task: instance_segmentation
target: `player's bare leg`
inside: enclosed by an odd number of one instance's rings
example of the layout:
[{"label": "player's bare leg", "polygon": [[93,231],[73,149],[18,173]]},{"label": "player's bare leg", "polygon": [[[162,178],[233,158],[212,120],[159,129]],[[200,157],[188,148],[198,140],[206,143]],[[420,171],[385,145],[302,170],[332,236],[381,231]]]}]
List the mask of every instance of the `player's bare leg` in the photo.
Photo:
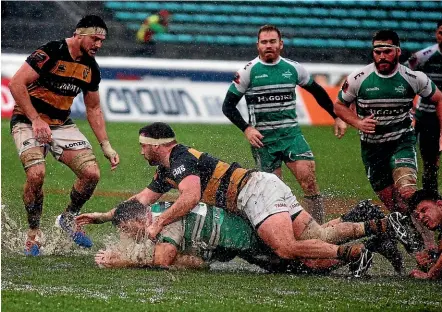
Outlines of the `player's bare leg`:
[{"label": "player's bare leg", "polygon": [[316,179],[315,166],[315,162],[312,160],[296,160],[298,161],[288,162],[286,164],[289,169],[296,178],[304,192],[304,201],[306,205],[305,209],[309,212],[314,219],[320,224],[323,224],[325,221],[325,211],[323,203],[323,199],[320,193],[318,185]]}]

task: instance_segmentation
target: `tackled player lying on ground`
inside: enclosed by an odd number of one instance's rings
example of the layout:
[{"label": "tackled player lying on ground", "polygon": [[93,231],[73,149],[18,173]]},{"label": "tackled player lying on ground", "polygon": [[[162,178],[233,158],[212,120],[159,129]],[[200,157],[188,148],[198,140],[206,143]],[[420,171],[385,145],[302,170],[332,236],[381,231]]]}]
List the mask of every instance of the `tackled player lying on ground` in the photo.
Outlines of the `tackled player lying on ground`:
[{"label": "tackled player lying on ground", "polygon": [[[110,221],[120,229],[120,241],[106,250],[100,250],[95,257],[96,263],[101,267],[148,267],[205,268],[215,261],[225,262],[231,260],[237,256],[270,272],[307,273],[327,273],[347,263],[334,259],[303,259],[289,260],[280,258],[265,245],[256,234],[252,226],[244,219],[236,215],[228,213],[222,209],[201,203],[194,208],[190,214],[164,228],[155,243],[147,238],[146,230],[152,222],[152,218],[156,218],[173,203],[161,202],[154,204],[150,209],[134,199],[119,204],[116,208],[104,213],[88,213],[78,216],[76,220],[79,226]],[[390,236],[393,231],[372,236],[366,244],[373,251],[382,253],[390,261],[396,270],[402,271],[401,256]],[[361,201],[358,205],[340,218],[323,225],[322,229],[345,220],[369,221],[370,217],[377,220],[387,220],[379,208],[368,201]],[[350,263],[350,270],[355,277],[363,274],[368,268],[371,258],[362,257],[356,261]],[[390,224],[395,220],[390,218]]]}]

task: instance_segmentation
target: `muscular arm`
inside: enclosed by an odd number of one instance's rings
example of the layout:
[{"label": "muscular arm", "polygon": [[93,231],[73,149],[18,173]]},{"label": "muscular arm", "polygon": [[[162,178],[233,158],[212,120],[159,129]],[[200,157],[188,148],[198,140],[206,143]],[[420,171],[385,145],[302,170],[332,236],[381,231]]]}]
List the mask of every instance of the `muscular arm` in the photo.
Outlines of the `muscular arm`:
[{"label": "muscular arm", "polygon": [[142,203],[144,205],[150,205],[156,202],[163,194],[161,193],[157,193],[148,188],[146,188],[137,194],[129,198],[128,200],[135,199]]},{"label": "muscular arm", "polygon": [[182,180],[178,186],[180,194],[178,198],[172,206],[159,216],[156,222],[158,226],[162,227],[184,216],[190,212],[199,202],[201,197],[201,182],[199,177],[195,175],[189,175]]},{"label": "muscular arm", "polygon": [[9,84],[9,88],[14,99],[16,103],[24,112],[28,119],[32,121],[40,116],[37,112],[31,103],[29,94],[27,90],[27,86],[39,78],[39,74],[27,63],[25,62],[11,79]]},{"label": "muscular arm", "polygon": [[168,267],[174,264],[178,251],[176,246],[172,244],[168,243],[158,243],[155,247],[154,260],[153,262],[154,266],[164,267]]},{"label": "muscular arm", "polygon": [[244,132],[249,125],[243,118],[237,108],[237,106],[242,96],[239,96],[229,91],[228,91],[225,98],[223,103],[222,110],[225,116],[235,125],[242,131]]},{"label": "muscular arm", "polygon": [[317,102],[322,108],[328,112],[333,119],[335,119],[338,117],[334,112],[333,103],[330,98],[326,91],[318,84],[317,84],[314,80],[312,84],[308,86],[304,86],[303,88],[313,95],[313,96]]},{"label": "muscular arm", "polygon": [[430,99],[433,103],[435,103],[436,108],[436,112],[439,120],[440,126],[440,145],[439,150],[442,150],[442,92],[438,89],[436,89],[436,91]]},{"label": "muscular arm", "polygon": [[87,119],[99,143],[108,140],[108,136],[107,136],[104,118],[100,105],[100,99],[98,91],[89,91],[84,94],[84,99],[86,110],[87,115]]}]

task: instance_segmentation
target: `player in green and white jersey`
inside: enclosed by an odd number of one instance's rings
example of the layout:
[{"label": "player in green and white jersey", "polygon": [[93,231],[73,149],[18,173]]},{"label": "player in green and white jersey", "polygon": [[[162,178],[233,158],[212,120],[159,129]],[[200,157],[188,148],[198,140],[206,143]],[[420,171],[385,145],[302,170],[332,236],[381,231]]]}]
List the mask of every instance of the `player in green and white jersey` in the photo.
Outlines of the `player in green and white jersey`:
[{"label": "player in green and white jersey", "polygon": [[[97,264],[107,267],[134,267],[153,266],[204,267],[215,261],[228,261],[237,256],[251,263],[273,272],[320,272],[329,271],[346,263],[335,259],[308,259],[286,260],[280,258],[266,245],[262,242],[249,222],[237,215],[228,213],[223,209],[200,203],[186,216],[164,227],[154,243],[146,237],[146,230],[149,224],[173,204],[169,202],[158,202],[149,207],[143,205],[134,199],[120,203],[115,209],[105,213],[86,213],[77,217],[77,224],[81,226],[91,223],[100,223],[112,220],[113,224],[120,228],[121,238],[119,242],[98,253],[95,257]],[[377,206],[372,204],[368,201],[361,201],[358,205],[339,218],[321,227],[332,232],[340,229],[337,223],[353,221],[355,226],[372,222],[380,223],[387,219]],[[371,243],[367,243],[374,252],[379,252],[395,265],[397,252],[390,249],[382,251]],[[368,235],[374,238],[379,237],[372,232],[350,237],[342,233],[341,238],[335,237],[330,233],[322,239],[344,242],[350,239]],[[387,230],[382,236],[395,234]],[[292,218],[297,218],[296,213]]]},{"label": "player in green and white jersey", "polygon": [[[367,175],[373,189],[389,210],[394,211],[400,210],[404,212],[407,208],[406,200],[410,198],[416,190],[416,178],[417,170],[415,144],[415,135],[413,130],[411,110],[413,105],[413,98],[417,94],[424,98],[438,111],[439,123],[442,123],[442,93],[428,77],[422,72],[413,71],[399,63],[399,57],[401,53],[399,38],[394,31],[382,30],[375,33],[373,37],[373,56],[374,62],[350,74],[339,93],[335,106],[335,111],[342,119],[360,130],[361,152]],[[348,107],[353,101],[356,105],[357,115]]]},{"label": "player in green and white jersey", "polygon": [[[422,184],[424,189],[438,191],[438,175],[440,154],[439,147],[440,126],[438,118],[434,107],[428,99],[422,98],[417,106],[415,114],[415,131],[418,139],[421,155],[423,162],[423,167]],[[442,90],[442,19],[437,23],[437,27],[435,35],[437,43],[431,46],[421,50],[413,54],[404,65],[413,70],[421,71],[427,74],[429,78],[433,81],[440,90]]]},{"label": "player in green and white jersey", "polygon": [[[335,120],[335,135],[339,137],[345,134],[346,124],[333,113],[333,104],[325,90],[315,82],[305,68],[299,63],[280,56],[284,44],[278,27],[267,25],[261,27],[258,33],[257,47],[259,55],[238,71],[228,91],[223,104],[223,111],[227,118],[244,133],[252,147],[252,152],[259,170],[272,173],[282,177],[281,166],[283,161],[296,178],[304,192],[307,205],[306,209],[318,223],[324,223],[325,214],[319,188],[316,181],[314,156],[299,127],[296,106],[296,96],[295,89],[298,85],[312,94],[320,106],[328,112]],[[249,116],[249,124],[244,120],[236,106],[245,94]]]},{"label": "player in green and white jersey", "polygon": [[[412,124],[412,112],[413,100],[416,94],[428,100],[438,113],[439,123],[442,123],[442,93],[425,73],[414,71],[398,63],[401,52],[399,38],[395,32],[390,30],[380,30],[374,34],[372,41],[374,62],[350,74],[342,87],[335,105],[335,113],[348,123],[360,130],[361,148],[361,153],[367,176],[374,191],[390,211],[397,211],[408,212],[407,202],[412,196],[416,190],[417,180],[417,165],[415,145],[416,139]],[[424,240],[426,248],[434,247],[434,236],[421,225],[415,223]],[[356,106],[356,115],[349,107],[353,102]],[[440,139],[438,144],[442,146]]]}]

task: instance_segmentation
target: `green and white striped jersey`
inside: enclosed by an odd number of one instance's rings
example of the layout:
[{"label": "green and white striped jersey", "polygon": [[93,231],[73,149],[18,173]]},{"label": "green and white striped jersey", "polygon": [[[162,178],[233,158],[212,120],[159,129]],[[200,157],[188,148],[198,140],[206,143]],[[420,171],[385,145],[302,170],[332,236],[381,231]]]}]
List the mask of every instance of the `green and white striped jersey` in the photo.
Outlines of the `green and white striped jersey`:
[{"label": "green and white striped jersey", "polygon": [[[199,256],[203,258],[205,261],[218,260],[218,256],[224,256],[217,251],[221,248],[224,253],[227,249],[234,256],[239,252],[259,249],[258,239],[253,228],[250,223],[239,216],[227,213],[222,209],[204,204],[200,202],[192,211],[180,220],[166,226],[160,234],[160,241],[171,243],[177,246],[181,252]],[[154,218],[158,216],[172,204],[165,201],[151,205],[152,215]]]},{"label": "green and white striped jersey", "polygon": [[[435,84],[442,91],[442,54],[437,43],[435,45],[428,47],[413,54],[404,65],[407,66],[411,69],[424,72]],[[435,106],[428,101],[422,100],[416,108],[418,112],[435,113]]]},{"label": "green and white striped jersey", "polygon": [[373,62],[363,68],[355,71],[349,75],[338,95],[338,99],[342,102],[349,105],[355,101],[358,117],[363,118],[372,115],[378,122],[376,126],[374,135],[360,132],[361,141],[368,143],[380,143],[398,140],[405,134],[414,131],[411,125],[412,119],[411,111],[413,104],[413,100],[416,94],[424,98],[432,96],[436,90],[436,87],[426,74],[417,71],[413,71],[402,65],[398,65],[398,68],[391,74],[387,76],[379,74]]},{"label": "green and white striped jersey", "polygon": [[300,132],[296,110],[296,96],[295,89],[297,85],[302,86],[307,86],[312,84],[313,80],[311,76],[303,66],[296,62],[282,57],[274,64],[269,64],[262,62],[258,56],[237,72],[235,78],[230,86],[229,91],[239,96],[245,95],[249,116],[249,123],[264,135],[263,143],[267,143],[275,141],[282,137],[296,136]]}]

